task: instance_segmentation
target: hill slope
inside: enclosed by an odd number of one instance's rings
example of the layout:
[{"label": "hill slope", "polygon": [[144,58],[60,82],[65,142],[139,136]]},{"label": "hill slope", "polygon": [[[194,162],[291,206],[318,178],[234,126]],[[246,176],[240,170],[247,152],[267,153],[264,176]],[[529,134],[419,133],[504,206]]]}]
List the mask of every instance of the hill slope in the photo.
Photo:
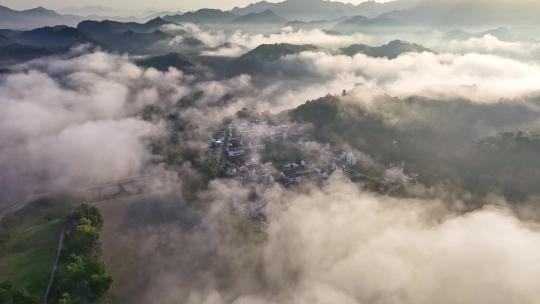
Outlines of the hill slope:
[{"label": "hill slope", "polygon": [[264,75],[265,78],[271,75],[281,74],[285,74],[294,78],[296,74],[299,76],[305,73],[305,71],[303,71],[296,66],[284,64],[277,64],[278,60],[289,55],[293,55],[308,51],[319,51],[320,49],[313,45],[299,45],[284,43],[279,44],[265,44],[261,45],[239,57],[231,61],[227,68],[229,76],[241,74],[243,73],[253,75]]},{"label": "hill slope", "polygon": [[372,1],[367,1],[357,5],[336,1],[314,0],[285,0],[285,1],[274,3],[263,1],[251,4],[245,7],[235,7],[231,12],[238,15],[245,15],[251,13],[259,13],[267,10],[271,10],[277,14],[291,20],[296,20],[307,21],[323,19],[331,19],[344,16],[363,15],[370,17],[375,17],[381,14],[391,12],[396,10],[400,10],[412,8],[419,0],[400,0],[383,3]]},{"label": "hill slope", "polygon": [[114,34],[120,34],[125,32],[130,31],[141,33],[150,33],[160,29],[162,26],[173,23],[158,17],[145,23],[127,22],[120,22],[108,20],[101,21],[97,21],[87,20],[82,22],[78,24],[77,29],[83,32],[93,36],[100,36]]},{"label": "hill slope", "polygon": [[405,53],[416,52],[432,52],[432,51],[420,45],[402,41],[398,40],[394,40],[384,45],[378,47],[374,47],[366,45],[360,44],[355,44],[345,48],[340,49],[342,53],[349,56],[353,56],[360,53],[372,57],[393,59]]},{"label": "hill slope", "polygon": [[7,37],[1,34],[0,35],[0,47],[8,45],[13,43],[13,41]]},{"label": "hill slope", "polygon": [[142,66],[147,67],[152,67],[162,71],[167,71],[171,66],[182,71],[187,74],[201,75],[208,72],[208,68],[197,62],[181,54],[172,52],[167,54],[149,57],[144,58],[136,61],[136,63]]},{"label": "hill slope", "polygon": [[344,32],[353,32],[363,30],[375,29],[380,28],[396,28],[406,26],[407,24],[401,21],[388,17],[379,17],[371,19],[361,15],[359,15],[343,21],[337,24],[333,29],[337,31]]},{"label": "hill slope", "polygon": [[194,12],[187,12],[183,14],[171,15],[164,16],[163,19],[173,22],[180,23],[184,22],[197,23],[205,23],[212,24],[227,23],[239,16],[229,12],[222,11],[217,9],[201,9]]},{"label": "hill slope", "polygon": [[513,24],[529,24],[533,23],[538,24],[538,13],[540,10],[540,1],[518,0],[446,0],[425,0],[413,8],[408,10],[392,12],[384,16],[405,22],[429,25],[455,26],[476,25],[505,26]]},{"label": "hill slope", "polygon": [[284,18],[279,16],[270,10],[266,10],[259,13],[250,13],[244,16],[239,17],[231,21],[231,23],[238,24],[283,24],[288,21]]},{"label": "hill slope", "polygon": [[241,56],[239,59],[244,61],[251,60],[262,60],[269,61],[276,60],[284,56],[296,54],[307,51],[316,51],[320,49],[313,45],[297,45],[285,43],[279,44],[265,44],[261,45],[249,52]]},{"label": "hill slope", "polygon": [[76,44],[89,43],[97,44],[96,42],[78,29],[65,26],[57,26],[53,27],[48,27],[38,28],[33,30],[20,33],[13,38],[16,42],[29,45],[49,47],[69,47]]},{"label": "hill slope", "polygon": [[46,26],[64,25],[75,26],[82,18],[74,15],[61,15],[54,11],[46,9],[42,7],[26,10],[14,10],[4,6],[0,6],[0,28],[19,29],[29,29]]},{"label": "hill slope", "polygon": [[37,299],[42,297],[46,287],[56,254],[59,236],[64,224],[64,218],[68,211],[70,202],[64,199],[41,199],[14,213],[7,216],[0,223],[0,282],[9,281],[19,288],[26,288],[31,296]]}]

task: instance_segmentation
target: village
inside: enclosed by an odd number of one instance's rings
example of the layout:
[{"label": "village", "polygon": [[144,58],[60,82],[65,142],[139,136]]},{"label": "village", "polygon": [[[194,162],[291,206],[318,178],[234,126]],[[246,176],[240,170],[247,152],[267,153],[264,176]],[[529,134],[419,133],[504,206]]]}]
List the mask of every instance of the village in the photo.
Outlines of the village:
[{"label": "village", "polygon": [[382,174],[378,176],[369,173],[353,152],[335,149],[328,143],[322,144],[314,140],[309,136],[292,131],[288,125],[282,125],[272,126],[261,120],[245,121],[243,120],[231,123],[210,135],[208,147],[209,153],[219,165],[222,170],[227,177],[236,179],[244,183],[268,184],[278,182],[286,186],[291,186],[308,180],[319,182],[326,180],[332,173],[339,173],[364,186],[371,185],[384,192],[390,192],[401,188],[404,182],[402,177],[411,181],[416,181],[416,174],[404,174],[404,163],[399,166],[390,165],[387,171],[394,174]]}]

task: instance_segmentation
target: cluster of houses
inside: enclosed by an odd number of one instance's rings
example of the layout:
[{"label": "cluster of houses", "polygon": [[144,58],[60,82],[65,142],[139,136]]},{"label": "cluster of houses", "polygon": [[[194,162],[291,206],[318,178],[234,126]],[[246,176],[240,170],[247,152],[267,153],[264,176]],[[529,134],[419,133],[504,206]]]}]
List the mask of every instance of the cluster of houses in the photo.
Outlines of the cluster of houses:
[{"label": "cluster of houses", "polygon": [[[392,189],[400,187],[400,183],[387,178],[371,177],[363,174],[361,166],[357,157],[354,153],[347,151],[334,151],[328,143],[323,145],[302,134],[292,133],[287,125],[271,126],[262,121],[256,122],[248,122],[232,123],[210,135],[209,144],[209,153],[216,161],[227,176],[245,182],[253,182],[261,184],[279,182],[285,185],[291,185],[298,184],[308,179],[321,181],[327,179],[333,172],[340,172],[346,176],[360,180],[380,182],[383,186]],[[260,154],[273,144],[280,144],[293,145],[301,151],[302,157],[285,162],[261,162]]]},{"label": "cluster of houses", "polygon": [[216,161],[227,176],[246,182],[268,183],[278,181],[286,185],[297,184],[308,178],[315,178],[326,179],[333,171],[340,170],[347,175],[352,173],[351,167],[357,164],[358,160],[353,153],[345,152],[334,154],[330,151],[330,144],[319,147],[317,155],[311,156],[306,152],[306,159],[296,159],[284,164],[277,164],[270,162],[265,163],[261,162],[259,152],[263,152],[270,144],[283,143],[305,147],[317,145],[315,141],[302,134],[290,133],[288,126],[270,126],[264,122],[251,123],[243,122],[229,125],[211,134],[209,142],[209,153]]},{"label": "cluster of houses", "polygon": [[263,122],[251,123],[246,122],[238,124],[231,124],[211,135],[209,142],[209,153],[216,161],[227,176],[243,181],[251,181],[260,183],[267,182],[272,182],[277,177],[278,173],[271,163],[262,163],[258,161],[257,153],[266,149],[266,145],[270,143],[280,142],[287,138],[288,132],[288,128],[283,126],[271,128]]}]

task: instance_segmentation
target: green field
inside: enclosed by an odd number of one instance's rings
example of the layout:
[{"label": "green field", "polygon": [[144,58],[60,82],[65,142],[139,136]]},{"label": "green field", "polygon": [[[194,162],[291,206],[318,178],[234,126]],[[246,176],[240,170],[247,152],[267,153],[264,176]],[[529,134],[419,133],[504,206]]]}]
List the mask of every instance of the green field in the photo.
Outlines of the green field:
[{"label": "green field", "polygon": [[56,255],[59,237],[64,223],[64,217],[70,209],[67,198],[61,199],[42,199],[35,202],[11,215],[4,218],[0,224],[0,282],[9,281],[19,288],[25,288],[33,296],[39,299],[43,296]]}]

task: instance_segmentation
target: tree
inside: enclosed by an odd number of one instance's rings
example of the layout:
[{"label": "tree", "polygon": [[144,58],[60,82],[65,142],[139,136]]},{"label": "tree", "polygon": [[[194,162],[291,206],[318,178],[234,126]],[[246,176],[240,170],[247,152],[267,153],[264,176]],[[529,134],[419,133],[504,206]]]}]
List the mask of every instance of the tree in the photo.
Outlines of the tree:
[{"label": "tree", "polygon": [[89,298],[92,300],[96,300],[100,299],[107,294],[110,290],[113,282],[111,277],[107,275],[106,271],[104,270],[101,272],[92,274],[90,278],[90,294]]},{"label": "tree", "polygon": [[245,107],[238,111],[236,113],[236,117],[242,119],[246,119],[250,117],[250,115],[249,110]]},{"label": "tree", "polygon": [[82,217],[73,230],[67,232],[66,237],[66,247],[68,251],[77,254],[83,254],[95,256],[99,255],[99,241],[100,233],[98,229],[92,225],[91,221],[85,217]]},{"label": "tree", "polygon": [[95,302],[101,299],[110,291],[112,284],[112,279],[107,273],[105,264],[98,260],[81,255],[71,254],[69,257],[69,261],[58,269],[57,286],[60,290],[56,290],[57,294],[62,294],[61,300],[67,301],[66,293],[69,297],[69,303],[75,303],[74,300],[85,302]]},{"label": "tree", "polygon": [[58,304],[75,304],[76,302],[72,300],[72,299],[69,293],[63,293],[62,297],[59,299]]},{"label": "tree", "polygon": [[78,207],[69,214],[67,221],[68,225],[73,224],[79,222],[83,218],[88,219],[91,223],[91,225],[101,230],[103,223],[103,221],[101,213],[99,209],[85,202]]},{"label": "tree", "polygon": [[221,175],[221,169],[219,165],[213,157],[207,156],[203,163],[203,170],[205,174],[208,178],[209,180],[217,177]]},{"label": "tree", "polygon": [[9,282],[3,282],[1,283],[0,284],[0,303],[7,303],[11,296],[11,291],[13,287],[11,283]]},{"label": "tree", "polygon": [[172,149],[168,149],[166,157],[166,163],[169,165],[181,165],[184,161],[184,159],[182,153],[176,150],[171,148]]},{"label": "tree", "polygon": [[2,282],[0,285],[0,303],[5,304],[36,304],[38,301],[28,294],[28,292],[24,289],[19,289],[14,287],[12,283],[8,282]]},{"label": "tree", "polygon": [[72,295],[79,294],[84,292],[83,287],[87,285],[85,281],[86,273],[86,262],[84,257],[76,254],[71,254],[69,257],[67,262],[62,264],[58,269],[55,287],[57,287],[59,290],[58,294],[62,294],[69,293]]},{"label": "tree", "polygon": [[73,210],[66,219],[66,233],[64,247],[58,268],[57,275],[54,281],[52,292],[54,298],[60,304],[93,303],[98,302],[108,294],[112,285],[112,278],[108,275],[106,267],[104,263],[99,260],[101,254],[99,241],[103,220],[100,212],[97,208],[85,203]]},{"label": "tree", "polygon": [[29,295],[27,291],[24,289],[18,289],[13,292],[12,297],[12,303],[15,304],[35,304],[38,302],[33,297]]}]

